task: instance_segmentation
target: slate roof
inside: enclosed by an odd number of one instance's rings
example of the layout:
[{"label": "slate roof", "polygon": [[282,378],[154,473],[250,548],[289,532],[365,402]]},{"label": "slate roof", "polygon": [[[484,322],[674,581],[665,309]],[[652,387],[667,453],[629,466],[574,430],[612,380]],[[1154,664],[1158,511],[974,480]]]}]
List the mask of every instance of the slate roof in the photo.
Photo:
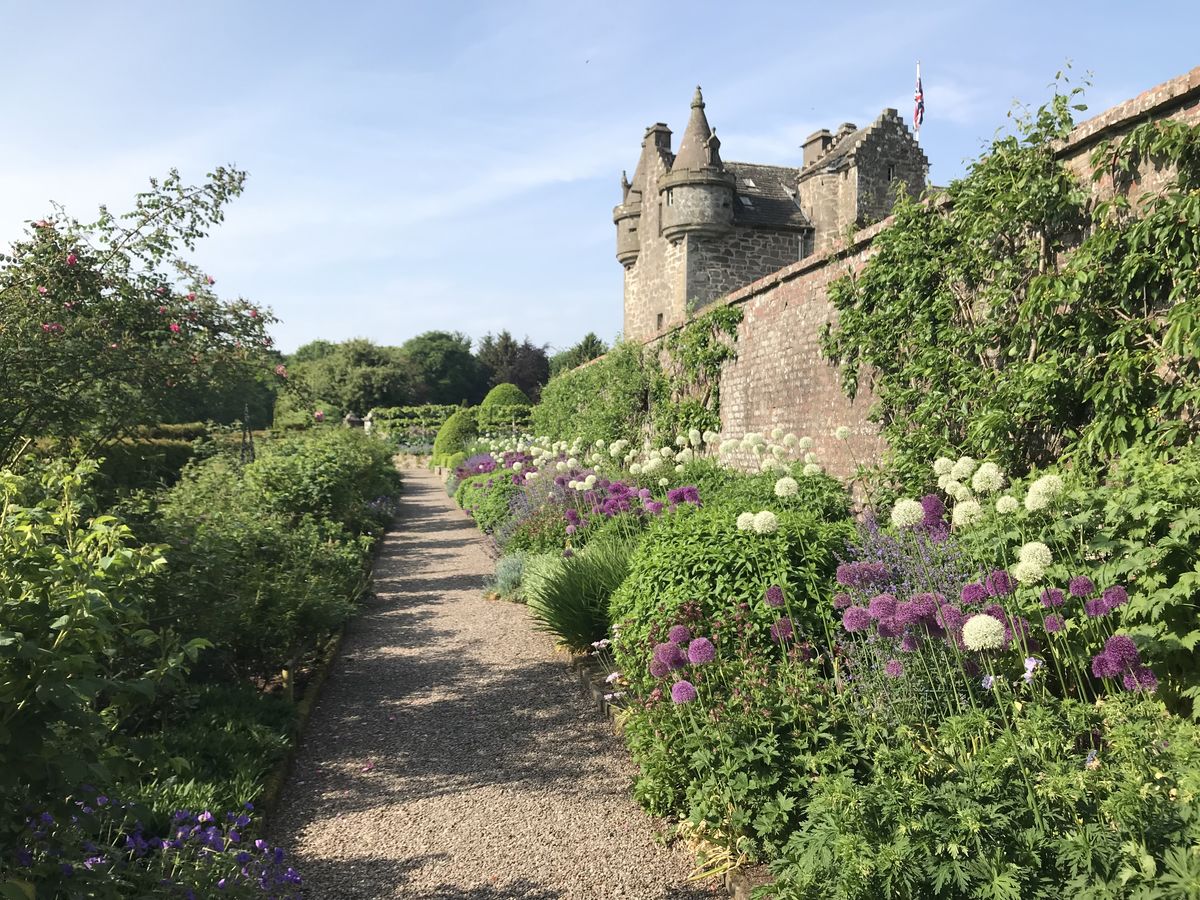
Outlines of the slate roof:
[{"label": "slate roof", "polygon": [[734,218],[735,224],[747,227],[792,230],[812,229],[812,224],[797,204],[795,185],[799,170],[795,168],[726,161],[724,169],[735,177],[737,196],[735,200]]}]

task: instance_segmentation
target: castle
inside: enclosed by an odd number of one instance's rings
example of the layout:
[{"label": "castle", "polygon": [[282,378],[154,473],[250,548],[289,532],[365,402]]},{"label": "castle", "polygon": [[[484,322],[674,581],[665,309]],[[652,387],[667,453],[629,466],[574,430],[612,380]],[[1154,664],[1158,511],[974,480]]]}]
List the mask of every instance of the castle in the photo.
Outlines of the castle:
[{"label": "castle", "polygon": [[886,109],[865,129],[846,122],[834,133],[824,129],[813,133],[803,144],[800,168],[724,161],[720,154],[721,143],[708,123],[701,89],[697,87],[677,155],[671,151],[671,130],[662,122],[647,128],[632,180],[622,176],[622,201],[613,211],[617,232],[617,259],[624,267],[624,337],[642,343],[684,323],[693,312],[739,288],[830,247],[847,229],[882,220],[890,213],[898,186],[917,197],[925,188],[929,161],[895,109]]}]

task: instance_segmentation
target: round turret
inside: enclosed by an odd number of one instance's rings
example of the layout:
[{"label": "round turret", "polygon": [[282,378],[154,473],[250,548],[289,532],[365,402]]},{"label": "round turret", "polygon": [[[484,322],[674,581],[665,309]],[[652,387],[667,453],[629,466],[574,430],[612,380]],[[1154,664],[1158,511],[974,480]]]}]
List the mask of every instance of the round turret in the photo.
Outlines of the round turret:
[{"label": "round turret", "polygon": [[662,206],[662,235],[671,241],[689,234],[700,236],[716,236],[728,232],[732,228],[734,210],[735,178],[725,170],[719,155],[720,142],[707,121],[701,89],[697,87],[690,118],[669,174],[659,183]]},{"label": "round turret", "polygon": [[623,202],[613,209],[613,220],[617,228],[617,260],[624,266],[628,267],[636,261],[640,248],[638,229],[642,208],[640,191],[632,190],[630,183],[623,171],[622,176],[622,186]]}]

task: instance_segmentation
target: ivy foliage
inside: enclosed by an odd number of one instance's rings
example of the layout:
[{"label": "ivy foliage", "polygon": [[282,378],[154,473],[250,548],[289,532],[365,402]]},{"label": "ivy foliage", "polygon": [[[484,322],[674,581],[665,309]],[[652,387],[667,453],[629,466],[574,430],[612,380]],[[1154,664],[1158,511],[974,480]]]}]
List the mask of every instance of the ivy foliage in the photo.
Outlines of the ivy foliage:
[{"label": "ivy foliage", "polygon": [[737,357],[734,343],[743,312],[742,307],[722,306],[702,315],[668,336],[664,342],[652,383],[653,426],[656,436],[665,442],[690,429],[721,431],[719,382],[722,365]]},{"label": "ivy foliage", "polygon": [[[997,461],[1015,474],[1066,456],[1084,464],[1106,459],[1142,441],[1162,448],[1187,442],[1197,431],[1200,371],[1197,367],[1200,254],[1200,128],[1174,122],[1145,123],[1119,142],[1103,144],[1091,158],[1096,180],[1111,179],[1116,195],[1097,203],[1056,153],[1071,127],[1076,88],[1019,120],[1016,134],[1003,137],[936,201],[923,203],[899,196],[894,225],[875,238],[876,254],[857,277],[847,276],[829,288],[839,321],[824,333],[823,352],[840,367],[845,391],[853,398],[868,371],[877,403],[873,411],[894,454],[894,471],[902,482],[917,484],[926,479],[928,461],[950,448]],[[1132,175],[1149,163],[1169,173],[1155,196],[1134,196]]]}]

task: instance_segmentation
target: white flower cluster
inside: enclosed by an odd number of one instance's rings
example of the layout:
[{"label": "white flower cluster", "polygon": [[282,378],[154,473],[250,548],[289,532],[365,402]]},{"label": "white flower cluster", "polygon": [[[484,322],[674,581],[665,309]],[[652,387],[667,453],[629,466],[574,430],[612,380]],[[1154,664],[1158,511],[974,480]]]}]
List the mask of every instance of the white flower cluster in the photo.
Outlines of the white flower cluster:
[{"label": "white flower cluster", "polygon": [[962,639],[964,644],[968,649],[976,651],[1000,649],[1004,643],[1005,634],[1003,624],[993,616],[986,614],[976,614],[965,622],[962,629]]},{"label": "white flower cluster", "polygon": [[784,476],[776,481],[774,488],[774,492],[777,497],[784,498],[788,498],[796,496],[799,490],[799,486],[796,480],[789,476]]},{"label": "white flower cluster", "polygon": [[1064,490],[1064,483],[1059,475],[1049,474],[1037,479],[1031,484],[1026,495],[1025,502],[1026,509],[1032,512],[1043,510],[1049,506]]},{"label": "white flower cluster", "polygon": [[910,528],[920,524],[924,521],[924,509],[919,501],[911,499],[900,499],[894,505],[891,514],[891,520],[893,525],[898,528]]},{"label": "white flower cluster", "polygon": [[1020,549],[1018,555],[1018,562],[1012,568],[1012,574],[1017,581],[1023,584],[1035,584],[1042,580],[1053,559],[1052,552],[1046,544],[1036,541],[1025,543]]},{"label": "white flower cluster", "polygon": [[773,512],[765,510],[757,513],[743,512],[737,517],[736,524],[739,531],[753,531],[759,534],[765,534],[777,532],[779,523],[776,516]]},{"label": "white flower cluster", "polygon": [[[991,462],[980,463],[971,457],[964,456],[955,461],[943,456],[934,461],[932,468],[937,478],[938,487],[953,500],[952,522],[955,527],[964,527],[979,521],[983,515],[983,508],[976,496],[994,493],[1001,491],[1007,478],[999,466]],[[996,505],[997,511],[1003,513],[1015,511],[1012,498],[1000,497]]]}]

